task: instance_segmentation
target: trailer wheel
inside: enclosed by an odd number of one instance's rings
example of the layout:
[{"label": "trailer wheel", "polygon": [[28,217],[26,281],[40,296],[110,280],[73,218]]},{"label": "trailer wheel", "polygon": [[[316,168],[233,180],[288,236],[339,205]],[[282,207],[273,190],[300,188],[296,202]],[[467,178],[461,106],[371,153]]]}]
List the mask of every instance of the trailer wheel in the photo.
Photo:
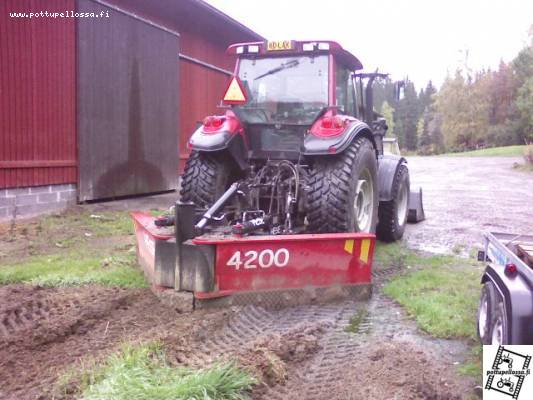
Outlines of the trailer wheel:
[{"label": "trailer wheel", "polygon": [[308,231],[316,233],[355,232],[375,232],[377,220],[378,197],[377,178],[377,164],[374,147],[368,139],[362,137],[355,140],[342,154],[317,157],[310,175],[309,184],[310,189],[307,196],[307,209]]},{"label": "trailer wheel", "polygon": [[498,303],[498,299],[494,284],[489,281],[484,284],[481,291],[481,296],[477,314],[477,330],[481,343],[486,345],[491,344],[491,337],[492,333],[491,328],[496,312],[496,308]]},{"label": "trailer wheel", "polygon": [[397,169],[393,180],[392,191],[392,199],[389,201],[383,201],[379,203],[377,234],[378,238],[383,241],[388,242],[399,240],[403,235],[407,221],[408,211],[408,204],[410,188],[409,172],[406,164],[401,164]]},{"label": "trailer wheel", "polygon": [[508,323],[507,321],[503,302],[500,302],[496,308],[496,309],[491,328],[491,340],[490,344],[495,345],[502,345],[509,344],[508,333]]},{"label": "trailer wheel", "polygon": [[186,163],[181,182],[180,199],[185,202],[192,202],[200,207],[210,207],[225,191],[235,179],[235,164],[226,153],[208,153],[193,151],[190,155]]}]

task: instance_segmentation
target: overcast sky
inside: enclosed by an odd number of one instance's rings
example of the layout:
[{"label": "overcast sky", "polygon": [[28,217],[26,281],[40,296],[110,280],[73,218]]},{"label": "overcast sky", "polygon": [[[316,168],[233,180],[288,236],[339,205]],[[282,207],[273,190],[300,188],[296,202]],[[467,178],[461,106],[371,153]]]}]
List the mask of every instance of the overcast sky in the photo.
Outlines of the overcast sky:
[{"label": "overcast sky", "polygon": [[[440,86],[448,70],[452,72],[458,67],[464,67],[466,58],[468,67],[474,70],[490,67],[497,68],[500,60],[510,61],[527,42],[529,28],[533,23],[533,0],[351,0],[206,0],[211,4],[268,39],[327,39],[337,41],[361,60],[366,70],[374,70],[379,67],[380,71],[392,73],[392,79],[400,79],[408,75],[418,87],[424,86],[429,79]],[[468,49],[468,58],[464,55]]]}]

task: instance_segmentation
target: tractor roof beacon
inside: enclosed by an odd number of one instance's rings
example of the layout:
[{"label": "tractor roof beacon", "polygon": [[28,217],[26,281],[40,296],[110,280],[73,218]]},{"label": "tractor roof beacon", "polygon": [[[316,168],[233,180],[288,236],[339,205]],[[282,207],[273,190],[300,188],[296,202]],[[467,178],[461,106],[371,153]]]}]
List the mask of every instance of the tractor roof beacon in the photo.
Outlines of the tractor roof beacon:
[{"label": "tractor roof beacon", "polygon": [[[156,221],[157,226],[175,225],[177,247],[173,287],[194,292],[197,299],[219,297],[224,290],[230,293],[264,290],[297,289],[308,286],[326,288],[334,283],[352,287],[371,284],[369,273],[375,233],[381,240],[394,241],[402,237],[408,218],[417,221],[424,218],[420,192],[410,196],[409,177],[406,160],[398,155],[383,153],[383,137],[387,130],[386,121],[373,110],[372,85],[375,79],[387,76],[379,73],[359,73],[363,66],[357,58],[332,41],[281,41],[242,43],[230,46],[226,52],[237,56],[234,75],[224,97],[227,108],[223,115],[207,116],[188,141],[191,152],[182,177],[181,200],[176,204],[176,217],[166,217]],[[332,270],[330,263],[340,250],[349,255],[345,267]],[[137,215],[138,241],[140,254],[139,231],[153,232],[144,218]],[[363,273],[349,272],[356,261],[369,269]],[[162,261],[156,259],[148,268],[153,282],[154,270]],[[296,263],[295,251],[300,251],[306,246],[305,256]],[[231,277],[221,269],[232,267]],[[339,241],[329,249],[327,241]]]}]

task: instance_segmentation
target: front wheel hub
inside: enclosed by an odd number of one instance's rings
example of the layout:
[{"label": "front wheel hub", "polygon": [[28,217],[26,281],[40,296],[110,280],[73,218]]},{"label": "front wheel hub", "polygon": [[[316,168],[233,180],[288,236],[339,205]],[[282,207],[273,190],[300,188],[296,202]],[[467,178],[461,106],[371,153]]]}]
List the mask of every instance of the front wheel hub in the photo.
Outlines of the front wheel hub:
[{"label": "front wheel hub", "polygon": [[402,184],[400,190],[398,194],[397,205],[397,212],[398,224],[401,225],[405,222],[407,214],[408,208],[408,189],[406,184]]},{"label": "front wheel hub", "polygon": [[373,181],[370,172],[366,169],[362,171],[362,173],[357,182],[354,200],[354,213],[356,225],[356,229],[361,232],[370,232],[373,213],[374,211],[374,192]]}]

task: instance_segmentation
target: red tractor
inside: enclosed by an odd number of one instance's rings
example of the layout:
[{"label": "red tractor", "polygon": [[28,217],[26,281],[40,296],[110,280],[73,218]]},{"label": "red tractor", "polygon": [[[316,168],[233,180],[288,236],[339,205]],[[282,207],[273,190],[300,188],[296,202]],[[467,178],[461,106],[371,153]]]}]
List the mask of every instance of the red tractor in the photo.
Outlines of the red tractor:
[{"label": "red tractor", "polygon": [[[228,53],[237,56],[235,73],[224,97],[227,108],[223,115],[208,116],[189,139],[190,154],[181,181],[181,197],[176,206],[176,216],[162,218],[156,221],[157,226],[175,226],[176,249],[173,278],[173,288],[195,292],[197,298],[208,298],[244,292],[312,287],[325,288],[334,285],[366,285],[370,283],[370,268],[375,232],[380,240],[393,241],[402,238],[408,217],[417,221],[423,218],[420,192],[410,195],[409,173],[406,160],[399,155],[383,154],[383,138],[387,129],[386,121],[373,111],[372,82],[387,75],[376,73],[356,73],[363,68],[361,62],[334,41],[283,41],[234,44],[228,48]],[[157,235],[148,218],[136,215],[138,230]],[[165,262],[156,260],[144,261],[145,269],[158,269]]]}]

